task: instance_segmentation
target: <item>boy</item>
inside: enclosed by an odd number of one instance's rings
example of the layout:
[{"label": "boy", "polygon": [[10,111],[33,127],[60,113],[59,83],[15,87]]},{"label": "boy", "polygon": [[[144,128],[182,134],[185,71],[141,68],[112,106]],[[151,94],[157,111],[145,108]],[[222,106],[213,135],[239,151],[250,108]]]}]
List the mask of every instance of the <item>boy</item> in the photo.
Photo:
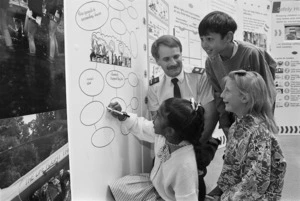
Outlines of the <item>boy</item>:
[{"label": "boy", "polygon": [[234,120],[233,114],[225,111],[225,106],[220,95],[224,88],[223,79],[228,73],[234,70],[243,69],[247,71],[256,71],[263,77],[267,85],[270,98],[273,104],[275,103],[276,95],[276,90],[274,82],[276,63],[268,53],[249,43],[240,41],[233,40],[234,34],[237,28],[237,25],[233,18],[227,14],[219,11],[214,11],[205,16],[199,25],[198,30],[201,40],[202,47],[206,52],[208,56],[206,63],[206,72],[209,80],[212,85],[217,109],[219,113],[219,124],[227,137],[228,130]]}]

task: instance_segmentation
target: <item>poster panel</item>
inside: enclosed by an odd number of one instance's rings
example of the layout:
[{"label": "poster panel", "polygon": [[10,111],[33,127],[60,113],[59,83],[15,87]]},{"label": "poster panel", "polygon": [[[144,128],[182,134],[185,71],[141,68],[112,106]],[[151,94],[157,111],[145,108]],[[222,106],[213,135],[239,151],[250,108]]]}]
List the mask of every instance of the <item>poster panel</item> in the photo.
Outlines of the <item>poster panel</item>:
[{"label": "poster panel", "polygon": [[252,0],[248,1],[246,0],[242,0],[239,7],[240,9],[240,16],[242,16],[242,23],[240,24],[242,31],[243,41],[251,43],[258,47],[270,52],[271,36],[271,1],[267,0],[263,1],[257,0]]},{"label": "poster panel", "polygon": [[277,63],[276,80],[275,80],[277,92],[275,115],[276,120],[280,128],[280,133],[285,135],[288,134],[300,134],[300,125],[299,121],[300,117],[300,89],[299,91],[300,83],[300,59],[299,55],[300,49],[300,1],[274,1],[272,9],[272,54]]},{"label": "poster panel", "polygon": [[70,162],[72,170],[72,199],[77,200],[113,200],[108,187],[116,179],[131,173],[143,173],[143,146],[135,137],[122,128],[122,124],[116,119],[111,116],[106,108],[110,102],[120,102],[123,111],[136,113],[143,117],[145,91],[146,47],[145,3],[141,1],[81,1],[67,0],[65,5],[69,8],[66,12],[66,18],[68,22],[66,26],[67,67],[67,91],[68,123],[70,135]]}]

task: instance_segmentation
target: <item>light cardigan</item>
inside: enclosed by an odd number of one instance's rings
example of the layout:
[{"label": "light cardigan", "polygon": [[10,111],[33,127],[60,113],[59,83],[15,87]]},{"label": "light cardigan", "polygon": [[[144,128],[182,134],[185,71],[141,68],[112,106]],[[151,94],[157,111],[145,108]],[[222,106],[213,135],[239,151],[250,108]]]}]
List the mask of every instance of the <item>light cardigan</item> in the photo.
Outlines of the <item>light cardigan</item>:
[{"label": "light cardigan", "polygon": [[192,145],[190,144],[178,149],[171,153],[171,157],[165,162],[163,164],[157,154],[160,149],[165,143],[166,139],[161,135],[157,135],[154,131],[153,122],[146,119],[142,117],[137,117],[136,114],[129,114],[130,118],[121,123],[129,130],[129,131],[141,140],[149,142],[154,144],[155,159],[154,166],[150,174],[150,178],[155,188],[159,194],[164,200],[169,201],[198,201],[198,174],[196,161],[194,149]]}]

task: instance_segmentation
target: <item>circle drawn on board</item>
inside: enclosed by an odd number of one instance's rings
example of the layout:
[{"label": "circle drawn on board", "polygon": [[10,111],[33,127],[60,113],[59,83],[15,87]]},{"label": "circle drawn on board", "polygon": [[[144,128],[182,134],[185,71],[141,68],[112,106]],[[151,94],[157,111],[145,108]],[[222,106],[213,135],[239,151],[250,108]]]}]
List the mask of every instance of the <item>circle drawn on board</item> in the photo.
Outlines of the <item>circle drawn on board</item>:
[{"label": "circle drawn on board", "polygon": [[130,72],[128,76],[128,80],[129,84],[133,87],[136,87],[137,86],[139,82],[138,78],[136,74],[131,72],[131,74]]},{"label": "circle drawn on board", "polygon": [[117,18],[112,18],[110,22],[111,27],[115,33],[120,34],[118,35],[123,35],[125,34],[127,30],[126,26],[122,20]]},{"label": "circle drawn on board", "polygon": [[[92,31],[101,28],[107,21],[109,15],[108,10],[108,9],[103,3],[95,1],[91,1],[84,4],[77,10],[75,18],[76,24],[82,29],[88,31]],[[93,11],[91,13],[91,9],[92,7]]]},{"label": "circle drawn on board", "polygon": [[137,98],[135,97],[134,96],[131,100],[130,104],[132,109],[134,110],[138,109],[139,103]]},{"label": "circle drawn on board", "polygon": [[100,121],[104,113],[104,104],[99,101],[94,101],[89,103],[82,109],[82,110],[80,114],[80,119],[81,123],[87,126],[90,126],[95,124]]},{"label": "circle drawn on board", "polygon": [[88,69],[84,71],[83,71],[80,76],[79,79],[79,85],[82,92],[88,96],[96,96],[100,94],[104,88],[105,82],[104,84],[104,79],[101,73],[98,71],[94,69]]},{"label": "circle drawn on board", "polygon": [[115,132],[112,128],[108,127],[102,127],[94,132],[91,138],[92,145],[98,148],[102,148],[107,146],[113,141],[115,136]]},{"label": "circle drawn on board", "polygon": [[110,7],[114,9],[114,10],[121,11],[125,10],[125,7],[123,3],[118,0],[109,0],[109,2],[108,2]]},{"label": "circle drawn on board", "polygon": [[284,105],[285,107],[289,107],[289,102],[285,102]]},{"label": "circle drawn on board", "polygon": [[130,134],[129,130],[125,127],[127,126],[124,126],[123,122],[121,122],[120,130],[123,135],[127,135]]},{"label": "circle drawn on board", "polygon": [[110,71],[106,74],[106,80],[109,86],[111,86],[113,88],[122,88],[120,87],[124,86],[125,82],[125,78],[123,74],[119,71],[114,70]]},{"label": "circle drawn on board", "polygon": [[112,98],[110,102],[112,103],[113,102],[117,102],[121,105],[122,111],[126,111],[127,106],[124,100],[118,97],[113,97],[115,98]]},{"label": "circle drawn on board", "polygon": [[127,9],[128,15],[133,19],[137,19],[138,18],[138,14],[135,8],[131,6],[130,5]]}]

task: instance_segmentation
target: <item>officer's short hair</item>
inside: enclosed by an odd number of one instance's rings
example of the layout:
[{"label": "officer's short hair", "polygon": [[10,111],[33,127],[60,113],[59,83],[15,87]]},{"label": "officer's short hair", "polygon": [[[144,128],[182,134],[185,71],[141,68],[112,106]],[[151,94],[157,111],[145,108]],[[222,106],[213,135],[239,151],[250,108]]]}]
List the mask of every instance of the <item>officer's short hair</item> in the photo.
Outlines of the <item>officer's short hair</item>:
[{"label": "officer's short hair", "polygon": [[180,48],[180,52],[182,52],[182,45],[178,38],[174,37],[176,36],[168,35],[163,35],[153,42],[151,49],[152,56],[157,60],[158,59],[160,55],[159,56],[158,50],[160,45],[164,45],[169,47],[171,48],[178,47]]}]

